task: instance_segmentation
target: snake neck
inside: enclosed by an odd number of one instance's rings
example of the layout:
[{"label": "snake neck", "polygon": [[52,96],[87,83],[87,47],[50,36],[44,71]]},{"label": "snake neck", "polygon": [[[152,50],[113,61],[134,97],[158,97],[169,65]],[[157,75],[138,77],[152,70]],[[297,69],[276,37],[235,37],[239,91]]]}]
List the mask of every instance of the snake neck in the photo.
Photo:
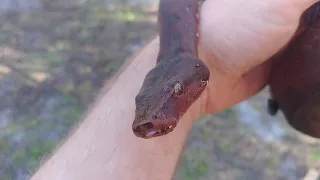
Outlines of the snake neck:
[{"label": "snake neck", "polygon": [[160,44],[160,48],[157,63],[163,59],[167,59],[171,57],[174,57],[181,53],[186,53],[192,56],[198,57],[197,46],[199,34],[198,33],[199,11],[199,5],[200,1],[196,0],[160,0],[159,9],[158,20],[159,28]]}]

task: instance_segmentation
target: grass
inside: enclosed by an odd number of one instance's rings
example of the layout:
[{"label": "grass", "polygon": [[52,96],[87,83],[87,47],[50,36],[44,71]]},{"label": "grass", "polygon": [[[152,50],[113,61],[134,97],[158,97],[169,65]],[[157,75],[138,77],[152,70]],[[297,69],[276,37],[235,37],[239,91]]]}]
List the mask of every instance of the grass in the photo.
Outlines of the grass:
[{"label": "grass", "polygon": [[217,144],[220,150],[226,153],[230,153],[232,152],[232,148],[233,144],[231,141],[232,140],[226,139],[221,139],[219,143],[218,141],[218,144]]},{"label": "grass", "polygon": [[315,161],[320,160],[320,152],[313,152],[311,155],[312,159],[315,160]]},{"label": "grass", "polygon": [[208,165],[207,160],[208,156],[207,155],[204,151],[199,151],[201,152],[197,152],[187,153],[185,156],[185,160],[187,161],[183,163],[182,171],[183,177],[182,179],[187,180],[196,180],[204,176],[208,173]]},{"label": "grass", "polygon": [[56,142],[38,140],[33,142],[27,147],[22,148],[17,151],[14,155],[12,159],[12,160],[16,166],[21,167],[21,166],[27,169],[31,172],[35,171],[37,167],[38,167],[40,163],[42,158],[51,153],[55,146]]}]

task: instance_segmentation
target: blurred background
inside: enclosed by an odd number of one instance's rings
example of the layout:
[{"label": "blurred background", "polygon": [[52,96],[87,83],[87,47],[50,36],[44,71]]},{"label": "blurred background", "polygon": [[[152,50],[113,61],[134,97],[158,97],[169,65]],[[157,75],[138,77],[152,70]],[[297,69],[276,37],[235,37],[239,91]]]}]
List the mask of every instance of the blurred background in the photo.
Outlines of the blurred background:
[{"label": "blurred background", "polygon": [[[71,128],[81,120],[89,105],[93,103],[97,95],[108,79],[117,72],[125,59],[144,46],[157,32],[156,25],[157,5],[158,1],[154,0],[0,0],[0,180],[26,180],[39,167],[41,160],[55,148],[58,142],[66,136]],[[203,117],[196,123],[190,134],[173,179],[178,180],[225,180],[242,179],[247,180],[266,179],[300,180],[310,176],[312,180],[317,180],[320,169],[320,142],[294,131],[286,122],[281,113],[275,117],[269,117],[265,110],[268,94],[266,89],[251,99],[217,114]]]}]

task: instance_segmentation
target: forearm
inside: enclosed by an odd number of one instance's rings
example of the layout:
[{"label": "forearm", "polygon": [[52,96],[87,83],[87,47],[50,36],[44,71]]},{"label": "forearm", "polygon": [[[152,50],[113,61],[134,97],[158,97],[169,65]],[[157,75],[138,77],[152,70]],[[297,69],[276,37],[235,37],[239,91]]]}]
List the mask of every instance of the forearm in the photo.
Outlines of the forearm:
[{"label": "forearm", "polygon": [[88,179],[119,179],[123,180],[148,179],[171,179],[175,166],[193,120],[197,118],[200,112],[199,101],[194,104],[181,120],[174,132],[164,136],[147,140],[138,138],[133,135],[131,126],[133,121],[135,108],[134,99],[140,88],[145,75],[155,64],[156,58],[158,51],[158,40],[154,40],[135,57],[132,62],[117,79],[109,90],[95,106],[82,123],[62,146],[41,168],[32,179],[37,180],[44,179],[48,180],[59,179],[77,180]]}]

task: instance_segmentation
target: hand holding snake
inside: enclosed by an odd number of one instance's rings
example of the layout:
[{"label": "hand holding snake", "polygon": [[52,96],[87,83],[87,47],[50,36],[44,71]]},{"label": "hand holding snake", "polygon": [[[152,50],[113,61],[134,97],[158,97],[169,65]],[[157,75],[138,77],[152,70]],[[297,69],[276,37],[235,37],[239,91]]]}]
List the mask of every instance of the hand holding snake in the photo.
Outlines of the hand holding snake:
[{"label": "hand holding snake", "polygon": [[[310,6],[319,1],[313,0],[270,0],[266,1],[248,0],[208,0],[203,3],[199,15],[194,10],[194,1],[190,0],[186,1],[160,0],[159,20],[160,24],[160,52],[158,58],[158,65],[145,82],[136,101],[137,107],[133,130],[137,136],[147,138],[168,134],[176,126],[179,119],[192,103],[197,100],[201,101],[203,113],[216,112],[248,98],[266,86],[269,82],[271,63],[270,58],[285,47],[298,32],[300,26],[305,24],[308,26],[315,19],[310,17],[317,17],[317,7],[309,15],[304,13]],[[199,89],[200,85],[192,82],[205,82],[206,87],[197,93],[192,94],[193,98],[182,98],[183,102],[179,98],[169,99],[185,86],[190,89]],[[210,72],[210,76],[206,73],[199,75],[199,80],[190,78],[195,76],[184,75],[191,72],[192,68],[205,65],[201,72],[205,72],[207,67]],[[175,81],[167,86],[162,82],[155,82],[155,79],[163,79],[168,83],[168,77],[164,78],[163,74],[171,74],[176,76]],[[185,59],[192,59],[189,64],[179,60],[183,56],[174,56],[180,54],[186,54]],[[173,65],[163,63],[170,57],[178,59]],[[197,20],[189,22],[191,18],[199,16],[200,26],[198,27]],[[179,16],[187,12],[189,7],[191,11],[190,17]],[[179,6],[180,3],[190,2],[191,6]],[[184,85],[184,78],[194,86]],[[188,25],[178,27],[180,21]],[[162,91],[153,91],[151,87],[156,87]],[[212,13],[211,18],[201,18],[209,16],[205,13]],[[199,52],[194,49],[195,45],[199,45]],[[150,108],[150,105],[155,103],[159,106]],[[163,97],[170,91],[170,96]],[[245,4],[247,8],[240,8]],[[201,60],[197,61],[197,55]],[[166,67],[172,67],[171,71]],[[182,97],[190,97],[190,94]],[[192,38],[199,36],[196,40]],[[176,9],[173,7],[182,7]],[[183,35],[178,37],[179,33]]]}]

